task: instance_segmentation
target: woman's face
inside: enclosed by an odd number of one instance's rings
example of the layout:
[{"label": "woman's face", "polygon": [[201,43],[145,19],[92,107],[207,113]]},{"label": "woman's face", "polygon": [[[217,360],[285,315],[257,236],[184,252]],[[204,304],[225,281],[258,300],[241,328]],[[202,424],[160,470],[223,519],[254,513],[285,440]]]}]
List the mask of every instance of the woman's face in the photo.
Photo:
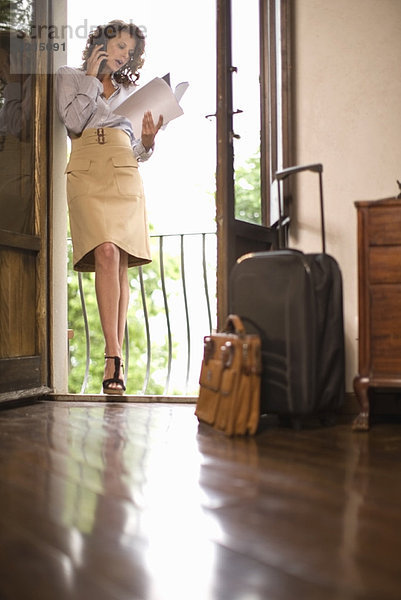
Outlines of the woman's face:
[{"label": "woman's face", "polygon": [[126,31],[123,31],[114,38],[110,39],[107,44],[107,50],[108,56],[106,64],[109,69],[113,72],[118,70],[127,63],[132,53],[135,48],[136,42]]}]

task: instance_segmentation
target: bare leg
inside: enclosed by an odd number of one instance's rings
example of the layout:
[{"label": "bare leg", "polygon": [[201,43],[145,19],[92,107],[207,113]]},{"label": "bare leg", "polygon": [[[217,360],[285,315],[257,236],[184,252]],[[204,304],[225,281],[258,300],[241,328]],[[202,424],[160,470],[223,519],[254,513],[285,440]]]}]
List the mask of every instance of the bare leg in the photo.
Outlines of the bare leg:
[{"label": "bare leg", "polygon": [[[95,249],[95,269],[96,273],[95,284],[98,305],[101,324],[105,340],[105,353],[109,356],[121,356],[122,349],[119,337],[119,314],[120,298],[121,294],[120,289],[120,251],[118,247],[110,242],[107,242],[102,244]],[[114,360],[107,359],[105,366],[105,379],[114,377]],[[113,382],[110,387],[120,388],[119,384]],[[123,377],[121,371],[119,377]]]}]

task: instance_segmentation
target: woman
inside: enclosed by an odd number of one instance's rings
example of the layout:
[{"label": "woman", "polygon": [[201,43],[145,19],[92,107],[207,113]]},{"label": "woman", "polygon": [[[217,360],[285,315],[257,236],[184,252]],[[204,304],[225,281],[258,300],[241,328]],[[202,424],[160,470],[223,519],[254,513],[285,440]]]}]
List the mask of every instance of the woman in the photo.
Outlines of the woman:
[{"label": "woman", "polygon": [[100,26],[89,35],[83,55],[84,62],[80,70],[63,66],[57,71],[56,84],[57,108],[71,138],[71,154],[67,169],[67,194],[73,249],[74,269],[80,271],[95,271],[95,287],[101,323],[105,341],[105,365],[103,394],[123,394],[125,388],[123,379],[122,350],[129,296],[128,267],[147,263],[151,260],[145,203],[141,178],[138,169],[138,161],[147,161],[153,150],[155,137],[163,122],[162,116],[154,123],[151,113],[147,111],[143,117],[141,137],[137,139],[133,133],[131,122],[113,111],[131,92],[139,77],[139,70],[144,62],[145,36],[137,26],[120,21],[112,21],[104,26]]}]

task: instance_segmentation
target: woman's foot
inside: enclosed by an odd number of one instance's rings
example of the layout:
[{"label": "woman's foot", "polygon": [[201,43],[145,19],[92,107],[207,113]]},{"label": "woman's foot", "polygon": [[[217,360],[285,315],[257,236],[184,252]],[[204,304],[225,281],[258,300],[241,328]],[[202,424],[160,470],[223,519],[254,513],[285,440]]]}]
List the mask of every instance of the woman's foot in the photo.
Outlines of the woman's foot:
[{"label": "woman's foot", "polygon": [[123,364],[121,358],[118,356],[113,356],[105,355],[105,373],[103,383],[103,393],[107,395],[122,395],[126,389],[124,384],[123,373]]}]

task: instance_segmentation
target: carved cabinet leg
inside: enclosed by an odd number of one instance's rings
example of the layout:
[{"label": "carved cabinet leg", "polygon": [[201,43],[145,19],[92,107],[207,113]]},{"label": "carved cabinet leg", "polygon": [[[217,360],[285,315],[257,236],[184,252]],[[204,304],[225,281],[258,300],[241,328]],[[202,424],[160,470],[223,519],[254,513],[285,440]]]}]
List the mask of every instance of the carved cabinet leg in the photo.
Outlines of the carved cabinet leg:
[{"label": "carved cabinet leg", "polygon": [[357,376],[353,380],[354,390],[361,408],[361,412],[359,414],[355,419],[352,426],[353,431],[369,431],[369,423],[370,407],[368,395],[369,383],[369,378],[365,377]]}]

